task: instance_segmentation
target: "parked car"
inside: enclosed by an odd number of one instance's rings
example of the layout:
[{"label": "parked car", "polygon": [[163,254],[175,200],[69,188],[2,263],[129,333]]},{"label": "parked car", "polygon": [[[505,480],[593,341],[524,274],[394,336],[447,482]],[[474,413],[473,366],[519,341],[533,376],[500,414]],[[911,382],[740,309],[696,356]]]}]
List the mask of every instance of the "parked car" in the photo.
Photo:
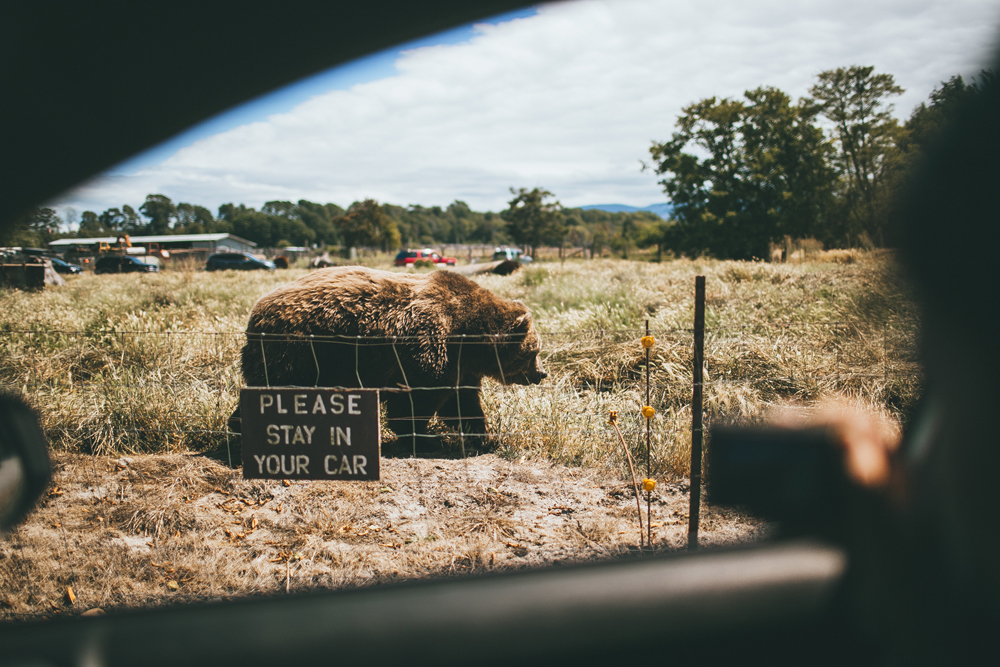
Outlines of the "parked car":
[{"label": "parked car", "polygon": [[528,263],[532,261],[531,257],[523,254],[521,250],[516,248],[502,247],[496,247],[492,259],[494,261],[518,261],[524,263]]},{"label": "parked car", "polygon": [[69,263],[57,258],[52,257],[50,259],[54,270],[59,273],[66,274],[80,274],[83,270],[80,265]]},{"label": "parked car", "polygon": [[443,264],[453,266],[457,263],[457,259],[452,257],[446,257],[428,248],[422,249],[410,249],[400,250],[396,257],[394,262],[395,266],[409,266],[414,264],[418,261],[424,261],[436,264]]},{"label": "parked car", "polygon": [[95,269],[95,274],[141,272],[159,272],[159,265],[152,263],[146,263],[135,257],[131,256],[121,256],[116,255],[100,257],[96,262]]},{"label": "parked car", "polygon": [[228,270],[276,270],[275,264],[268,260],[262,260],[244,253],[221,253],[208,256],[205,271]]}]

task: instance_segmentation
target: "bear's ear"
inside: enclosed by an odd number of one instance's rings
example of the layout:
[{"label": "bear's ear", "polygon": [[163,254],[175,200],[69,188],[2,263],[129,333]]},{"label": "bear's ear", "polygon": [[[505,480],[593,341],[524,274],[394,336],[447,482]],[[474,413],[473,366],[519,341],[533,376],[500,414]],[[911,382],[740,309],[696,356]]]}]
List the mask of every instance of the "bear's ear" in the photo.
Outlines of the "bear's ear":
[{"label": "bear's ear", "polygon": [[531,312],[525,312],[516,318],[513,325],[513,330],[518,331],[526,331],[530,327],[532,320]]}]

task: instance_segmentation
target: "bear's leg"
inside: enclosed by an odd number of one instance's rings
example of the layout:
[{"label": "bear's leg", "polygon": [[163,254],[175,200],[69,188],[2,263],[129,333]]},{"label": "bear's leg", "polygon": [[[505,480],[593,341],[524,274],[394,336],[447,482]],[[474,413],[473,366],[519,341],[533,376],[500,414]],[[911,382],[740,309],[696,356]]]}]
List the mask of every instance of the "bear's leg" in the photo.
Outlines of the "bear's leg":
[{"label": "bear's leg", "polygon": [[235,433],[241,433],[241,424],[240,407],[238,404],[234,411],[228,419],[227,423],[229,430]]},{"label": "bear's leg", "polygon": [[437,444],[433,438],[426,437],[428,423],[439,405],[440,398],[436,396],[436,392],[416,391],[409,393],[398,393],[384,394],[385,398],[388,427],[399,437],[397,445],[409,452],[415,443],[417,449],[427,449],[429,445]]},{"label": "bear's leg", "polygon": [[486,434],[486,421],[480,398],[480,390],[476,388],[466,388],[458,390],[449,390],[447,399],[437,412],[438,418],[450,429],[465,434],[467,444],[476,447],[482,446],[482,436]]}]

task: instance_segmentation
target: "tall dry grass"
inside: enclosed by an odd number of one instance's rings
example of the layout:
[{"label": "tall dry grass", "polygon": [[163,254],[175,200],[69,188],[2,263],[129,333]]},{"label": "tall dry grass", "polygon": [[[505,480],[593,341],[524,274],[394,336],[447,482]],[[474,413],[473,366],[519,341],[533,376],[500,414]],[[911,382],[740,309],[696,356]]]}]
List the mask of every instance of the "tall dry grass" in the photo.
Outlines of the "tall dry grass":
[{"label": "tall dry grass", "polygon": [[[706,418],[753,422],[780,405],[810,406],[828,397],[843,397],[901,422],[920,391],[916,360],[917,312],[895,273],[892,258],[884,253],[854,251],[849,262],[836,253],[814,253],[809,261],[786,265],[682,259],[661,264],[604,259],[533,264],[510,276],[481,276],[479,283],[501,295],[526,302],[543,337],[543,357],[551,376],[539,387],[485,386],[484,401],[498,453],[510,459],[545,458],[561,463],[625,471],[623,457],[606,422],[609,410],[619,410],[624,434],[645,469],[644,358],[638,342],[646,319],[657,338],[651,361],[651,403],[658,413],[651,423],[651,472],[662,477],[688,473],[694,276],[706,275]],[[23,392],[40,410],[44,427],[55,449],[103,454],[211,450],[232,456],[239,439],[226,433],[225,421],[238,400],[241,336],[253,302],[271,289],[305,274],[305,268],[275,273],[212,273],[182,271],[145,275],[71,277],[67,286],[38,292],[0,291],[0,384]]]},{"label": "tall dry grass", "polygon": [[662,265],[608,260],[534,266],[508,279],[489,277],[481,282],[504,296],[523,299],[534,311],[552,372],[547,389],[488,387],[485,396],[499,426],[531,432],[531,437],[500,439],[501,451],[510,456],[546,456],[565,463],[612,466],[623,472],[624,460],[612,443],[605,421],[609,409],[619,409],[624,435],[645,468],[645,421],[638,413],[644,402],[644,356],[638,341],[646,319],[657,337],[651,364],[651,405],[658,410],[651,427],[651,471],[656,475],[689,474],[693,331],[694,275],[706,275],[705,402],[708,423],[718,420],[748,423],[759,421],[776,408],[793,404],[807,409],[833,398],[844,399],[889,421],[904,422],[921,389],[916,355],[917,311],[888,254],[853,252],[851,263],[844,263],[842,253],[815,253],[815,261],[781,265],[761,263],[677,260]]}]

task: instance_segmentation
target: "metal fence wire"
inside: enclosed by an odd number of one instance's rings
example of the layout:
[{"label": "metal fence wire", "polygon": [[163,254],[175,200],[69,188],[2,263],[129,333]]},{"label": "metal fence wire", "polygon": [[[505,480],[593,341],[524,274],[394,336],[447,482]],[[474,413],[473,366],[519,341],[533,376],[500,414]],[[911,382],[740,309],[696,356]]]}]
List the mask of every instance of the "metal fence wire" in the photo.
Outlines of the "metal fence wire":
[{"label": "metal fence wire", "polygon": [[[491,449],[508,456],[544,455],[563,462],[620,464],[607,418],[610,409],[620,411],[620,426],[630,444],[645,450],[645,421],[638,412],[646,402],[646,358],[640,342],[644,329],[540,331],[541,361],[549,377],[539,384],[510,384],[523,367],[519,338],[502,335],[413,337],[265,334],[226,331],[0,330],[0,381],[8,389],[23,392],[39,409],[46,432],[54,448],[106,454],[179,450],[230,450],[240,437],[226,426],[244,382],[241,366],[259,364],[260,386],[321,386],[378,389],[383,399],[384,442],[410,455],[420,455],[430,448],[464,456],[473,449]],[[754,420],[771,406],[840,392],[862,397],[900,414],[917,396],[921,380],[913,322],[826,321],[822,322],[769,322],[733,327],[706,325],[704,376],[706,425],[717,419]],[[649,366],[649,404],[656,409],[652,442],[654,472],[683,472],[681,451],[689,451],[693,329],[653,327],[650,332],[656,339]],[[444,356],[444,371],[426,367],[428,351]]]}]

